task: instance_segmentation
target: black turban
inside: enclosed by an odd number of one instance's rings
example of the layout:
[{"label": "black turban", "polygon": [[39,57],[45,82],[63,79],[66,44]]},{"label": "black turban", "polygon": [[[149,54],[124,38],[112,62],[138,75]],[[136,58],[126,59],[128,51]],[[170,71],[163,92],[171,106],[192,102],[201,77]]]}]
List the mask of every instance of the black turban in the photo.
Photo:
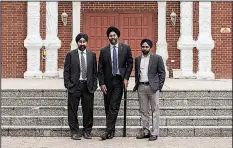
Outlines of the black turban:
[{"label": "black turban", "polygon": [[78,43],[78,41],[82,38],[84,38],[88,43],[88,35],[84,33],[80,32],[82,33],[80,33],[77,35],[75,41],[76,39],[76,43]]},{"label": "black turban", "polygon": [[151,40],[149,39],[144,39],[142,40],[140,45],[142,46],[142,44],[146,42],[150,47],[151,49],[153,45],[153,44]]},{"label": "black turban", "polygon": [[113,26],[112,26],[108,28],[106,33],[108,37],[109,36],[110,32],[115,32],[116,33],[118,37],[120,37],[120,33],[119,29]]}]

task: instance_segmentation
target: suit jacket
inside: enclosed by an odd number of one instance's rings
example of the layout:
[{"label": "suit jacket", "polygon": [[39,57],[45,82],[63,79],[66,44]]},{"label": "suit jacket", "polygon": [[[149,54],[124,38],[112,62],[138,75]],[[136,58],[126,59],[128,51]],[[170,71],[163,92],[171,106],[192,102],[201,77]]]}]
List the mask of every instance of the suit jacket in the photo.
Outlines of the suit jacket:
[{"label": "suit jacket", "polygon": [[[78,49],[76,49],[68,52],[65,58],[64,69],[64,74],[63,72],[64,78],[64,84],[65,88],[67,88],[70,93],[76,92],[75,91],[76,89],[79,84],[80,72],[81,74],[80,67],[80,63]],[[86,49],[87,67],[87,86],[90,93],[94,93],[97,88],[97,67],[96,54],[90,50]]]},{"label": "suit jacket", "polygon": [[[111,57],[110,44],[101,49],[100,52],[98,67],[98,71],[99,85],[106,85],[106,87],[110,87],[112,84],[112,62]],[[122,79],[126,79],[129,80],[130,75],[132,71],[133,65],[133,60],[130,46],[126,44],[122,43],[119,43],[118,50],[118,66]]]},{"label": "suit jacket", "polygon": [[[149,84],[154,92],[158,91],[156,90],[161,90],[164,84],[165,78],[165,70],[163,60],[161,56],[156,54],[151,53],[150,56],[148,68],[148,76]],[[134,91],[136,91],[138,88],[140,77],[140,69],[141,57],[142,57],[141,55],[135,58],[135,86],[133,90]]]}]

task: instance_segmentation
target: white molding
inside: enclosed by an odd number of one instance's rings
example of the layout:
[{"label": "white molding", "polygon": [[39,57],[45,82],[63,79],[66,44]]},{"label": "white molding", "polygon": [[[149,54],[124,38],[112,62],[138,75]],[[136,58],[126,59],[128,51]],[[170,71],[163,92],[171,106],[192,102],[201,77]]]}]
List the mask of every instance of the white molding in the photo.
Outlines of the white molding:
[{"label": "white molding", "polygon": [[58,77],[58,50],[61,46],[61,42],[59,38],[58,37],[58,2],[46,2],[46,38],[44,42],[45,50],[46,48],[46,57],[45,70],[44,77]]},{"label": "white molding", "polygon": [[180,19],[181,17],[180,24],[180,35],[179,39],[177,43],[177,47],[180,51],[180,67],[181,73],[180,78],[194,78],[193,67],[193,46],[194,48],[195,43],[193,39],[193,2],[180,2]]},{"label": "white molding", "polygon": [[72,40],[70,44],[71,48],[70,50],[76,49],[77,48],[77,44],[75,40],[75,39],[78,34],[79,32],[80,34],[80,22],[81,6],[81,2],[74,2],[73,0],[72,5]]},{"label": "white molding", "polygon": [[43,45],[43,43],[42,39],[40,35],[40,2],[27,2],[27,36],[25,40],[24,41],[24,45],[27,49],[27,70],[24,74],[24,77],[25,79],[30,78],[42,78],[42,73],[40,70],[40,50]]},{"label": "white molding", "polygon": [[166,77],[169,77],[169,73],[167,69],[167,65],[166,62],[168,58],[167,42],[166,39],[166,2],[158,2],[158,40],[156,44],[156,54],[161,55],[163,59],[165,67],[166,75]]},{"label": "white molding", "polygon": [[215,74],[212,72],[211,67],[211,60],[212,60],[211,56],[211,52],[213,49],[215,44],[211,34],[211,2],[199,2],[199,32],[198,39],[196,43],[196,46],[198,50],[198,66],[197,79],[215,79]]}]

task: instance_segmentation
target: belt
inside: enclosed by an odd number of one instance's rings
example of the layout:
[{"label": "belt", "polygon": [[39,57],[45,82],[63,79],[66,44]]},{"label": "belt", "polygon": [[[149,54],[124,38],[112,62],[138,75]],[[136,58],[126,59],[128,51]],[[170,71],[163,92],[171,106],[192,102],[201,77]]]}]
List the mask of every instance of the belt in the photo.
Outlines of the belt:
[{"label": "belt", "polygon": [[139,84],[142,84],[149,85],[149,82],[139,82]]},{"label": "belt", "polygon": [[87,83],[87,80],[79,80],[80,83]]}]

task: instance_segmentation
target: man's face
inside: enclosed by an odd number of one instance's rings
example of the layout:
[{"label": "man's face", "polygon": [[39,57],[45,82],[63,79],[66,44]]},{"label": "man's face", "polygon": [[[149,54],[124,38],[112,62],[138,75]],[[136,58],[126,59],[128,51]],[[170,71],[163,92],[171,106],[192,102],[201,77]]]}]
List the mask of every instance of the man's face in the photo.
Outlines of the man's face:
[{"label": "man's face", "polygon": [[118,41],[118,37],[116,33],[114,32],[110,32],[109,37],[108,35],[109,40],[112,45],[116,45]]},{"label": "man's face", "polygon": [[78,42],[78,46],[79,50],[84,51],[86,49],[87,45],[87,41],[83,38],[81,38]]},{"label": "man's face", "polygon": [[144,42],[141,47],[141,48],[143,55],[148,55],[148,54],[150,51],[150,46],[145,42]]}]

